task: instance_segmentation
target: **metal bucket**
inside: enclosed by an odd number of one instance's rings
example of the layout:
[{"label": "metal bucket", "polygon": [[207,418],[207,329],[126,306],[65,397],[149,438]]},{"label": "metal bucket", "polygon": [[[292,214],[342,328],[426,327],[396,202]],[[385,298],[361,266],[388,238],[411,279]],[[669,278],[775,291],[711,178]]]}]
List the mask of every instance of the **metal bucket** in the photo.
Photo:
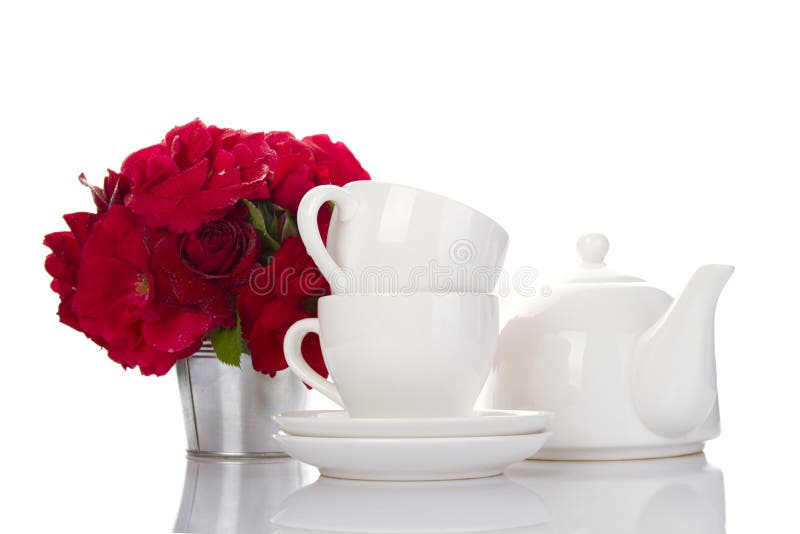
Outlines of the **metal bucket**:
[{"label": "metal bucket", "polygon": [[249,355],[241,355],[241,368],[230,367],[218,361],[210,343],[206,343],[195,355],[177,362],[177,372],[187,439],[187,453],[192,456],[259,458],[285,455],[272,436],[278,429],[271,416],[285,411],[309,408],[310,393],[300,380],[288,370],[278,372],[274,378],[254,371]]}]

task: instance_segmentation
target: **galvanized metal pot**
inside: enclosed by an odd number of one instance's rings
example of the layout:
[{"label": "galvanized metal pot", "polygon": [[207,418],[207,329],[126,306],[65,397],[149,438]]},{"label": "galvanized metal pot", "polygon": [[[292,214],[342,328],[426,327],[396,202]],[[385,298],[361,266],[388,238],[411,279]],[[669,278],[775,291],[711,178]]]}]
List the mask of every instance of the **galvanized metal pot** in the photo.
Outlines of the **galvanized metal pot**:
[{"label": "galvanized metal pot", "polygon": [[196,354],[177,363],[177,372],[187,439],[187,451],[190,456],[201,456],[251,458],[278,456],[284,455],[279,445],[271,436],[278,430],[272,416],[284,411],[305,409],[309,407],[310,393],[300,380],[288,370],[280,372],[273,378],[253,370],[249,356],[242,353],[241,368],[230,367],[218,361],[210,344],[206,342]]}]

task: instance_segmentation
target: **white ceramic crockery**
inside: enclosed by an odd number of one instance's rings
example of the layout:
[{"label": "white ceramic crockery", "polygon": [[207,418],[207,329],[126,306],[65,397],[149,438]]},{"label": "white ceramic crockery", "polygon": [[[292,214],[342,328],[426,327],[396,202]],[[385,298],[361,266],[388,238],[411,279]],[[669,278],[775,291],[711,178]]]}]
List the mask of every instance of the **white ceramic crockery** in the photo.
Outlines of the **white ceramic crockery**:
[{"label": "white ceramic crockery", "polygon": [[[330,185],[319,186],[309,191],[300,202],[297,217],[299,232],[309,254],[330,284],[333,294],[410,294],[416,292],[490,293],[495,287],[500,275],[508,243],[508,235],[502,227],[485,215],[463,204],[442,196],[406,186],[374,181],[356,181],[341,187]],[[331,201],[335,205],[327,237],[327,249],[318,229],[318,211]]]},{"label": "white ceramic crockery", "polygon": [[706,265],[697,270],[680,296],[675,299],[640,279],[609,270],[604,263],[609,241],[601,234],[590,234],[577,241],[582,264],[578,272],[553,286],[551,295],[526,299],[501,333],[495,365],[487,389],[488,406],[500,409],[541,409],[555,412],[552,441],[536,457],[546,459],[629,459],[681,455],[702,450],[704,442],[719,435],[719,412],[717,400],[714,343],[714,321],[717,299],[735,268],[725,265]]},{"label": "white ceramic crockery", "polygon": [[281,430],[291,435],[319,437],[396,438],[438,437],[464,437],[510,435],[543,432],[554,414],[547,412],[504,410],[476,411],[473,415],[465,417],[395,418],[354,418],[342,410],[308,410],[286,412],[273,417]]},{"label": "white ceramic crockery", "polygon": [[725,534],[725,504],[723,474],[720,470],[708,464],[704,455],[696,455],[629,462],[526,462],[515,465],[505,472],[506,476],[532,490],[542,499],[551,519],[550,534]]},{"label": "white ceramic crockery", "polygon": [[[497,296],[419,293],[407,296],[326,296],[318,300],[318,318],[301,320],[290,327],[284,339],[284,352],[290,369],[308,384],[346,409],[352,417],[468,417],[491,369],[499,332]],[[302,339],[310,332],[319,334],[324,360],[334,383],[316,373],[304,360],[300,350]]]},{"label": "white ceramic crockery", "polygon": [[384,482],[378,483],[322,477],[286,498],[272,518],[272,523],[282,533],[376,533],[390,534],[501,533],[534,534],[539,532],[553,534],[546,526],[549,519],[548,511],[535,493],[503,476],[471,480],[424,482]]},{"label": "white ceramic crockery", "polygon": [[522,461],[536,452],[551,435],[547,432],[508,436],[417,438],[329,438],[294,436],[281,433],[274,435],[289,455],[301,461],[317,467],[322,475],[337,478],[368,480],[450,480],[486,477],[499,474],[510,465]]}]

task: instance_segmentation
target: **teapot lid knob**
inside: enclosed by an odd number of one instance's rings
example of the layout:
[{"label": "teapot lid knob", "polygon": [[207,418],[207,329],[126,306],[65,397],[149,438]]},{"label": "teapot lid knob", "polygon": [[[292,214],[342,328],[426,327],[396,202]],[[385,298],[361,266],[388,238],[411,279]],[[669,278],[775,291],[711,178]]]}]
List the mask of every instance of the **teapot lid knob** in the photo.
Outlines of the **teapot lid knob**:
[{"label": "teapot lid knob", "polygon": [[604,261],[609,249],[609,240],[605,235],[598,233],[592,233],[581,236],[577,241],[577,250],[582,262],[579,269],[559,281],[563,283],[604,283],[611,283],[644,282],[641,278],[631,276],[607,268]]},{"label": "teapot lid knob", "polygon": [[577,249],[580,257],[583,263],[583,267],[596,268],[605,266],[604,260],[609,248],[609,240],[605,235],[598,233],[592,233],[581,236],[577,242]]}]

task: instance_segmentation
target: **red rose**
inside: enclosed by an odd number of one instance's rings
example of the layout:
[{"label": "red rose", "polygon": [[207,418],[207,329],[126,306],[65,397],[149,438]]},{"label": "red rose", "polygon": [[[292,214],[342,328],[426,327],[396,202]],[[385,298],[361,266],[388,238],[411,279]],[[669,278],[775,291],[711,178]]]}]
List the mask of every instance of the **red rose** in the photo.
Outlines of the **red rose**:
[{"label": "red rose", "polygon": [[[276,372],[288,368],[283,351],[283,339],[288,329],[296,320],[316,316],[316,300],[321,296],[330,293],[328,285],[308,255],[299,237],[290,237],[285,240],[269,265],[251,276],[250,283],[237,292],[237,310],[241,320],[243,335],[248,341],[254,369],[273,376]],[[323,376],[327,374],[317,336],[309,334],[303,342],[303,354],[311,366]]]},{"label": "red rose", "polygon": [[208,330],[222,326],[230,329],[235,326],[236,320],[232,293],[227,289],[213,283],[205,276],[198,274],[196,270],[192,270],[181,255],[180,247],[182,236],[162,230],[156,232],[150,237],[149,242],[151,248],[150,267],[154,275],[157,300],[162,304],[180,309],[184,308],[201,310],[211,318]]},{"label": "red rose", "polygon": [[209,329],[225,320],[225,301],[218,302],[219,297],[227,298],[224,292],[214,296],[214,286],[194,278],[194,274],[187,271],[179,255],[177,237],[165,232],[149,233],[140,219],[123,206],[114,205],[94,227],[83,248],[77,286],[72,306],[82,330],[88,335],[103,339],[108,349],[109,357],[127,368],[138,366],[144,374],[164,375],[180,359],[198,351],[203,336]]},{"label": "red rose", "polygon": [[101,188],[90,184],[83,173],[79,177],[80,183],[89,188],[96,206],[98,214],[103,214],[114,204],[124,204],[125,199],[130,191],[130,184],[128,178],[109,169],[108,174],[104,180],[104,186]]},{"label": "red rose", "polygon": [[354,180],[369,180],[370,176],[361,166],[346,146],[342,143],[332,143],[328,135],[315,135],[299,140],[288,132],[271,132],[266,135],[267,143],[274,149],[277,155],[273,168],[274,174],[270,184],[272,201],[295,214],[300,202],[307,191],[318,185],[331,184],[342,186]]},{"label": "red rose", "polygon": [[180,253],[188,268],[199,276],[219,286],[227,288],[236,287],[247,283],[251,272],[257,265],[256,260],[260,252],[259,239],[254,229],[246,220],[245,213],[238,209],[227,218],[208,222],[193,232],[183,234],[180,243]]},{"label": "red rose", "polygon": [[[314,316],[300,309],[291,307],[287,302],[278,298],[262,298],[250,305],[246,296],[239,306],[240,314],[250,306],[254,306],[257,310],[254,323],[245,335],[252,358],[252,365],[255,370],[274,377],[276,372],[286,369],[287,365],[283,351],[283,341],[288,328],[298,320]],[[322,355],[318,337],[311,333],[303,340],[302,347],[304,357],[311,367],[324,376],[328,376]]]},{"label": "red rose", "polygon": [[43,243],[53,251],[45,258],[45,269],[53,278],[50,288],[60,296],[60,302],[58,312],[61,322],[77,330],[81,330],[77,318],[72,310],[72,301],[77,285],[81,251],[93,226],[97,220],[97,215],[83,212],[64,215],[64,219],[71,230],[52,233],[45,236]]},{"label": "red rose", "polygon": [[306,192],[319,184],[314,173],[314,164],[313,153],[308,146],[288,132],[271,132],[266,135],[266,139],[270,147],[274,149],[277,155],[273,169],[274,173],[270,185],[272,201],[291,212],[296,213],[300,200]]},{"label": "red rose", "polygon": [[264,134],[208,127],[198,119],[170,131],[163,142],[131,154],[124,162],[120,174],[130,181],[131,190],[125,202],[134,212],[144,217],[150,227],[167,227],[174,232],[193,231],[206,222],[224,217],[240,199],[269,199],[267,180],[274,153],[266,143]]},{"label": "red rose", "polygon": [[333,143],[327,134],[318,134],[303,138],[304,142],[310,147],[314,155],[315,170],[319,183],[324,184],[328,183],[339,186],[343,186],[353,181],[369,180],[370,176],[364,169],[349,149],[341,142]]},{"label": "red rose", "polygon": [[[306,251],[299,237],[282,237],[296,233],[295,214],[302,195],[319,184],[341,184],[370,178],[346,146],[322,134],[298,140],[289,132],[251,133],[208,126],[197,120],[171,130],[162,142],[130,154],[123,163],[119,173],[109,170],[102,187],[90,186],[82,174],[79,180],[91,190],[98,214],[78,213],[64,216],[71,230],[47,235],[44,242],[51,250],[44,265],[53,278],[51,288],[60,295],[59,315],[62,322],[81,331],[107,350],[110,358],[128,368],[138,366],[144,374],[164,375],[176,361],[195,352],[209,331],[219,327],[234,328],[239,317],[255,370],[272,374],[287,367],[281,344],[288,328],[299,319],[316,316],[317,299],[331,291]],[[314,369],[327,376],[318,338],[309,335],[303,342],[304,354]],[[261,236],[250,222],[242,198],[255,202],[263,217],[267,233]],[[323,238],[327,233],[331,211],[323,208],[318,215]],[[262,254],[270,255],[278,248],[266,267],[261,267]]]}]

